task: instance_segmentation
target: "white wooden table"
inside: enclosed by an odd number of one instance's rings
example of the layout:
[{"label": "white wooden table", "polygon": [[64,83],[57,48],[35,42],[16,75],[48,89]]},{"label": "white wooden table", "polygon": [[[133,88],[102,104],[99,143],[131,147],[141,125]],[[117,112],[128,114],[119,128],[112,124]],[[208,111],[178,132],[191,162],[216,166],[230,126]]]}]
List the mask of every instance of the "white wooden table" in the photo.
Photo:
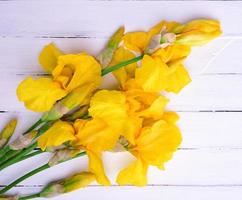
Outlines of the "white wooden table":
[{"label": "white wooden table", "polygon": [[[120,187],[115,184],[115,177],[119,169],[126,165],[133,158],[126,153],[106,153],[104,158],[107,172],[110,176],[113,184],[111,187],[102,187],[95,184],[87,188],[56,198],[60,200],[75,200],[79,199],[92,200],[100,199],[111,200],[137,199],[144,200],[173,200],[177,199],[192,200],[213,200],[242,199],[242,2],[218,1],[72,1],[29,1],[25,0],[19,1],[12,0],[6,1],[0,0],[0,129],[11,117],[19,117],[19,123],[16,132],[20,133],[35,121],[40,115],[28,111],[17,101],[15,90],[19,81],[28,75],[39,75],[43,73],[37,61],[38,54],[43,45],[53,41],[66,52],[79,52],[84,50],[94,54],[98,53],[114,30],[121,25],[125,25],[127,31],[138,30],[144,30],[163,19],[185,22],[195,18],[214,18],[221,21],[223,30],[223,36],[203,47],[195,48],[187,61],[187,67],[192,75],[194,81],[178,95],[170,95],[171,100],[169,108],[178,112],[181,117],[179,124],[183,134],[183,143],[171,162],[167,163],[165,171],[160,171],[152,167],[149,172],[149,186],[140,188],[132,187]],[[87,168],[87,158],[80,158],[67,163],[56,166],[25,181],[11,191],[12,195],[17,192],[24,194],[38,191],[44,184]],[[39,166],[48,159],[48,155],[42,155],[0,172],[0,185],[9,184],[15,178],[27,172],[32,168]]]}]

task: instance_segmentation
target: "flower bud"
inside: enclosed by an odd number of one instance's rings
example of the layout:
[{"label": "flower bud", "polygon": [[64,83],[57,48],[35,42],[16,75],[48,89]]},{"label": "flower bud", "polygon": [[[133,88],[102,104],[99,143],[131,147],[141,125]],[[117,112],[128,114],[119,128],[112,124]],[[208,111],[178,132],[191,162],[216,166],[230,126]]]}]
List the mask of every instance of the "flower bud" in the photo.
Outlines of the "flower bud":
[{"label": "flower bud", "polygon": [[80,150],[63,149],[62,149],[57,151],[56,151],[52,157],[50,159],[48,164],[50,165],[48,166],[53,166],[59,163],[63,162],[72,158],[77,155],[80,151]]},{"label": "flower bud", "polygon": [[81,172],[63,180],[57,182],[51,183],[44,188],[40,194],[40,197],[53,197],[76,190],[80,188],[82,188],[88,185],[95,180],[95,176],[93,173],[87,172]]},{"label": "flower bud", "polygon": [[24,135],[21,135],[16,139],[9,145],[10,149],[15,150],[20,150],[25,148],[29,146],[37,134],[37,131],[32,131]]},{"label": "flower bud", "polygon": [[0,148],[2,148],[9,140],[14,132],[15,129],[17,124],[17,121],[18,120],[14,119],[10,121],[4,128],[1,132],[0,135]]},{"label": "flower bud", "polygon": [[107,67],[110,63],[112,59],[113,55],[115,51],[118,47],[120,42],[121,42],[124,32],[124,27],[120,27],[113,35],[108,42],[104,50],[99,54],[97,58],[101,64],[103,68]]},{"label": "flower bud", "polygon": [[20,198],[16,195],[14,196],[0,196],[0,200],[17,200]]},{"label": "flower bud", "polygon": [[184,25],[179,26],[174,30],[177,34],[177,38],[176,42],[177,44],[181,44],[193,46],[202,45],[207,43],[213,39],[217,37],[222,33],[219,21],[215,20],[208,20],[202,19],[200,20],[194,20]]}]

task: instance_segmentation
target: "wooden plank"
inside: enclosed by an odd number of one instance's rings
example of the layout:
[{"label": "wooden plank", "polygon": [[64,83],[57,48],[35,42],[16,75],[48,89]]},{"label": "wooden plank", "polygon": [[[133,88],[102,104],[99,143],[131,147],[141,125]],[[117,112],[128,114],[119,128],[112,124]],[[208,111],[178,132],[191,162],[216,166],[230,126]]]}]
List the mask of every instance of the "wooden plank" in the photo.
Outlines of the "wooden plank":
[{"label": "wooden plank", "polygon": [[[39,36],[76,37],[105,37],[110,35],[114,29],[121,25],[126,25],[129,30],[143,29],[151,26],[155,23],[163,19],[172,20],[177,20],[184,22],[196,18],[214,18],[222,21],[224,31],[224,35],[242,34],[242,27],[237,25],[241,23],[242,15],[241,8],[242,2],[206,1],[193,2],[189,1],[163,1],[159,2],[135,1],[76,1],[72,0],[67,3],[63,0],[61,1],[33,1],[26,3],[26,1],[2,1],[0,3],[0,35],[3,37]],[[226,12],[223,11],[226,7]]]},{"label": "wooden plank", "polygon": [[[150,185],[166,185],[175,186],[179,185],[188,186],[192,185],[197,186],[207,186],[238,185],[242,185],[242,177],[240,176],[241,172],[242,162],[240,158],[241,154],[241,150],[235,149],[237,150],[229,150],[225,151],[215,150],[180,150],[175,153],[174,158],[165,165],[166,169],[165,171],[161,171],[154,167],[150,167],[148,175]],[[83,157],[58,165],[36,175],[21,183],[21,185],[40,185],[47,184],[48,182],[60,179],[70,175],[87,169],[87,158]],[[19,164],[18,167],[12,166],[1,172],[1,185],[7,184],[30,170],[43,164],[47,159],[47,155],[40,155],[40,156]],[[105,153],[103,157],[107,174],[114,185],[117,174],[121,169],[131,163],[134,158],[127,152],[122,153]]]},{"label": "wooden plank", "polygon": [[[242,128],[241,124],[242,118],[242,113],[238,112],[234,113],[235,112],[179,112],[180,118],[178,124],[182,133],[183,137],[183,141],[180,148],[187,149],[199,149],[224,150],[237,149],[242,148]],[[17,117],[19,121],[17,128],[15,132],[15,137],[26,130],[31,124],[37,120],[39,115],[30,112],[28,113],[0,113],[0,122],[1,120],[0,129],[3,129],[4,124],[12,118]]]},{"label": "wooden plank", "polygon": [[[91,187],[80,189],[80,190],[53,198],[53,200],[71,200],[81,199],[90,200],[97,199],[114,200],[112,199],[121,200],[126,199],[159,200],[161,199],[166,200],[175,200],[183,198],[187,200],[194,200],[195,197],[198,200],[207,200],[214,199],[225,200],[230,199],[232,195],[234,200],[241,200],[242,193],[241,191],[241,187],[237,186],[233,187],[229,186],[219,187],[204,187],[182,186],[151,186],[138,188],[138,187],[95,187]],[[17,188],[13,190],[13,193],[19,192],[20,189],[21,189],[21,194],[31,194],[40,190],[39,188],[33,187],[24,187],[26,188]],[[43,198],[39,198],[39,200],[46,200]]]},{"label": "wooden plank", "polygon": [[[237,111],[242,110],[242,92],[240,87],[242,84],[242,79],[240,75],[216,75],[212,76],[208,75],[202,76],[195,76],[191,84],[189,85],[181,92],[177,95],[172,93],[166,94],[170,99],[170,102],[168,106],[168,109],[179,111],[200,111],[233,110]],[[1,83],[0,92],[1,101],[0,110],[3,111],[18,111],[18,112],[26,110],[22,104],[23,103],[18,102],[15,92],[18,84],[25,76],[8,75],[4,75],[1,79]],[[112,86],[114,82],[113,78],[109,77],[105,77],[105,88]]]},{"label": "wooden plank", "polygon": [[[9,74],[38,74],[45,73],[43,69],[39,66],[38,59],[38,55],[42,48],[48,43],[53,42],[66,53],[78,53],[82,51],[85,51],[93,55],[97,55],[101,50],[106,42],[108,38],[33,38],[0,38],[0,73]],[[242,48],[242,39],[233,37],[229,38],[225,38],[221,37],[210,43],[201,47],[193,48],[191,55],[188,58],[185,63],[187,68],[192,75],[207,74],[242,74],[242,68],[240,60]]]}]

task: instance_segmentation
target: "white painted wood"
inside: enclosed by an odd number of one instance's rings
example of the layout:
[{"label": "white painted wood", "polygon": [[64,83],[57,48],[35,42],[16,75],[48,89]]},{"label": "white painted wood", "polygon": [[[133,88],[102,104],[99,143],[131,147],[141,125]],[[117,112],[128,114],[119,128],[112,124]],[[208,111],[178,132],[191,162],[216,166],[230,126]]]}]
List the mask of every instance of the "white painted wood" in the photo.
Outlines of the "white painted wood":
[{"label": "white painted wood", "polygon": [[[87,200],[100,199],[111,200],[115,199],[119,200],[130,199],[155,200],[161,200],[159,199],[170,200],[184,199],[189,200],[208,200],[212,199],[227,200],[231,198],[231,195],[233,195],[233,200],[241,200],[241,187],[236,186],[234,187],[204,187],[182,186],[175,187],[173,186],[151,186],[139,188],[137,187],[97,187],[93,186],[95,187],[90,187],[82,189],[57,197],[53,198],[53,200],[76,200],[83,199]],[[29,194],[33,192],[39,191],[39,189],[31,187],[21,189],[21,194]],[[14,191],[19,191],[20,188],[18,188]],[[44,198],[40,198],[39,200],[44,200]]]},{"label": "white painted wood", "polygon": [[[0,51],[0,72],[7,74],[39,74],[44,73],[43,69],[39,66],[38,59],[39,53],[44,46],[51,42],[53,42],[62,50],[66,53],[78,53],[84,51],[96,56],[104,46],[107,41],[107,38],[33,38],[0,38],[0,42],[1,46]],[[221,37],[204,46],[198,47],[194,47],[190,55],[185,62],[186,66],[190,73],[194,75],[207,74],[231,74],[242,73],[242,69],[240,60],[242,48],[242,38],[225,38]]]},{"label": "white painted wood", "polygon": [[[242,118],[242,113],[240,112],[232,113],[234,112],[212,112],[179,112],[180,118],[178,124],[181,130],[183,137],[183,141],[180,148],[191,149],[199,149],[226,150],[240,148],[242,147],[242,128],[241,124]],[[15,137],[25,131],[33,122],[37,121],[39,115],[31,113],[13,113],[0,113],[0,129],[12,118],[16,117],[19,121],[15,133]]]},{"label": "white painted wood", "polygon": [[[27,75],[36,75],[44,73],[37,61],[39,51],[46,44],[53,41],[66,53],[76,53],[84,50],[96,56],[102,48],[108,37],[121,25],[126,25],[127,31],[138,30],[146,30],[151,26],[163,19],[185,22],[200,17],[215,18],[221,21],[224,35],[206,46],[194,48],[190,56],[186,61],[186,65],[193,78],[193,82],[178,95],[168,94],[171,99],[169,109],[179,111],[180,118],[179,125],[183,134],[183,142],[180,148],[176,153],[173,160],[167,163],[165,171],[160,171],[154,168],[149,169],[149,186],[141,188],[129,187],[120,187],[115,184],[115,177],[119,169],[135,159],[127,153],[105,153],[104,158],[106,169],[112,181],[113,187],[100,187],[95,184],[85,189],[70,194],[55,198],[61,200],[68,199],[112,199],[169,200],[184,199],[188,200],[233,199],[238,200],[242,198],[242,162],[240,158],[242,153],[242,128],[241,124],[242,116],[242,89],[242,59],[241,55],[242,43],[242,2],[224,1],[78,1],[71,0],[67,1],[45,1],[17,1],[0,1],[0,111],[9,111],[0,115],[0,129],[11,117],[19,117],[19,124],[16,131],[16,135],[21,133],[33,122],[38,119],[39,114],[28,111],[16,99],[15,90],[18,83]],[[16,192],[26,194],[38,191],[43,184],[66,176],[87,168],[87,158],[79,158],[68,163],[57,166],[27,180],[11,191],[12,194]],[[10,183],[14,178],[47,161],[49,155],[45,154],[24,162],[17,167],[13,166],[0,173],[0,185]],[[113,78],[109,77],[107,83]]]},{"label": "white painted wood", "polygon": [[229,36],[242,34],[242,27],[237,24],[241,23],[242,15],[241,8],[242,2],[204,1],[193,2],[189,1],[81,1],[69,0],[68,3],[64,0],[59,1],[57,0],[51,1],[44,0],[40,1],[0,1],[0,35],[6,37],[43,37],[41,36],[54,37],[107,37],[118,27],[122,25],[126,26],[128,30],[141,30],[146,29],[162,19],[171,20],[177,20],[184,22],[196,18],[213,18],[221,20],[224,31],[224,35]]},{"label": "white painted wood", "polygon": [[[242,177],[240,176],[241,172],[242,161],[240,158],[242,151],[241,149],[217,150],[206,149],[204,150],[180,150],[175,153],[173,160],[166,163],[166,170],[162,171],[150,166],[148,177],[149,177],[149,185],[164,185],[177,186],[181,185],[208,186],[224,185],[229,186],[238,185],[242,186]],[[60,179],[70,175],[87,169],[87,157],[82,157],[56,166],[34,176],[22,182],[20,185],[44,185],[51,181]],[[124,167],[131,163],[135,158],[126,152],[124,153],[105,153],[103,157],[106,171],[113,185],[116,185],[115,180],[118,172]],[[1,184],[6,184],[12,182],[14,178],[22,175],[34,167],[38,167],[45,163],[47,158],[44,154],[37,158],[37,157],[19,164],[18,167],[12,166],[2,172],[5,172],[1,176]]]},{"label": "white painted wood", "polygon": [[[169,93],[165,95],[170,98],[170,102],[168,106],[168,109],[180,111],[192,111],[207,110],[211,111],[222,110],[242,110],[242,92],[241,88],[242,82],[242,75],[202,75],[200,76],[194,76],[192,83],[185,88],[178,95]],[[1,99],[0,110],[5,111],[26,111],[26,110],[20,101],[19,103],[16,96],[16,90],[17,86],[25,77],[25,75],[21,76],[6,74],[1,79],[0,95]],[[115,82],[110,78],[111,77],[107,78],[105,76],[106,82],[105,86],[111,85]]]}]

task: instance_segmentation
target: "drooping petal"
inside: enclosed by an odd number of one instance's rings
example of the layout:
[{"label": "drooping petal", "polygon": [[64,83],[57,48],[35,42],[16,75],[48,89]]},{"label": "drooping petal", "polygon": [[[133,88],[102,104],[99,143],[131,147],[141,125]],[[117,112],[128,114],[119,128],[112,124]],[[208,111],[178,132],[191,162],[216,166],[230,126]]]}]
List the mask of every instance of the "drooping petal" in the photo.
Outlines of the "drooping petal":
[{"label": "drooping petal", "polygon": [[38,112],[44,112],[49,110],[54,105],[56,101],[62,98],[67,94],[66,91],[61,88],[59,84],[53,81],[49,78],[41,78],[34,80],[30,77],[28,77],[20,83],[17,89],[17,95],[19,100],[23,102],[28,109]]},{"label": "drooping petal", "polygon": [[142,60],[142,66],[136,70],[135,77],[135,79],[139,85],[141,85],[145,92],[159,92],[165,89],[167,84],[167,80],[166,77],[169,70],[168,66],[159,58],[155,57],[156,58],[153,58],[147,55],[146,54]]},{"label": "drooping petal", "polygon": [[60,120],[55,123],[42,135],[38,138],[38,145],[43,151],[48,147],[55,147],[61,145],[66,142],[69,141],[75,140],[75,131],[72,125],[67,122],[61,121]]},{"label": "drooping petal", "polygon": [[[167,85],[165,89],[166,91],[171,92],[178,93],[187,85],[191,82],[191,79],[189,74],[183,65],[178,63],[179,64],[174,64],[174,66],[173,67],[171,63],[169,67],[171,68],[174,67],[175,69],[173,73],[170,73],[167,77],[167,81],[168,79]],[[176,65],[178,66],[175,66]]]},{"label": "drooping petal", "polygon": [[104,168],[103,165],[101,158],[101,153],[94,152],[89,150],[87,150],[87,154],[89,159],[89,171],[95,174],[97,182],[102,185],[108,186],[109,184],[110,186],[110,182],[105,174]]},{"label": "drooping petal", "polygon": [[164,115],[163,113],[162,119],[169,123],[175,124],[179,119],[179,115],[175,112],[169,111],[168,112],[164,112]]},{"label": "drooping petal", "polygon": [[138,159],[132,163],[126,168],[120,171],[116,180],[116,182],[120,185],[130,185],[141,186],[145,186],[147,183],[147,175],[148,165],[143,161],[144,160]]},{"label": "drooping petal", "polygon": [[57,60],[60,55],[64,55],[63,54],[53,43],[49,43],[51,44],[46,45],[40,53],[39,58],[39,62],[42,67],[48,72],[52,72],[53,70],[57,65]]},{"label": "drooping petal", "polygon": [[98,86],[100,84],[101,80],[101,67],[99,63],[91,56],[85,53],[75,55],[73,54],[64,55],[59,57],[58,60],[58,64],[52,73],[54,80],[60,83],[67,91],[71,91],[82,85],[84,85],[88,83],[94,83]]},{"label": "drooping petal", "polygon": [[166,122],[166,121],[161,120],[156,122],[151,126],[153,127],[144,127],[141,133],[138,138],[137,137],[136,144],[137,146],[133,149],[134,153],[140,155],[144,161],[151,165],[157,166],[158,168],[163,169],[163,163],[171,159],[173,154],[181,143],[181,134],[178,128],[174,125]]}]

